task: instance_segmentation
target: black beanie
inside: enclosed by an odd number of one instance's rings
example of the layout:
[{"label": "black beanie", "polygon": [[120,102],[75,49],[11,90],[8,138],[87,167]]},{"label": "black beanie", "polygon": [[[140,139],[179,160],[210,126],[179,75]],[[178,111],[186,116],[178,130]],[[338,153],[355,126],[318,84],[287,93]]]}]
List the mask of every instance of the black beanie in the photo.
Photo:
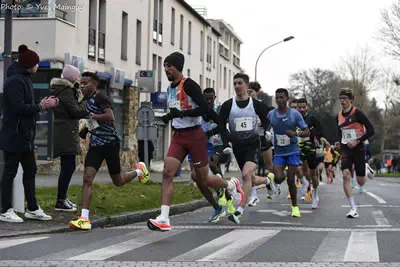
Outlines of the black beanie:
[{"label": "black beanie", "polygon": [[165,58],[164,63],[165,65],[166,63],[168,64],[175,67],[179,72],[181,72],[183,71],[184,63],[185,59],[183,54],[178,52],[174,52]]}]

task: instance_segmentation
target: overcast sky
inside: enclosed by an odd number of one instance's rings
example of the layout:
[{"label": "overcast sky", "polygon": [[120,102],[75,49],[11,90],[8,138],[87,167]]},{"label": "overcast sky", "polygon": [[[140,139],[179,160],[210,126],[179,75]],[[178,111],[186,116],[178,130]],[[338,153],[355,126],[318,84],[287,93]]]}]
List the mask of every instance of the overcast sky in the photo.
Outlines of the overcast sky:
[{"label": "overcast sky", "polygon": [[[295,36],[294,40],[280,44],[266,51],[261,58],[258,65],[258,78],[264,91],[272,95],[277,87],[288,87],[290,74],[306,69],[317,67],[329,69],[334,69],[342,57],[346,57],[347,53],[354,54],[359,49],[368,45],[371,50],[381,59],[383,58],[382,43],[376,38],[381,24],[381,9],[390,7],[394,0],[246,0],[186,0],[192,5],[198,5],[207,7],[207,18],[221,18],[233,26],[235,31],[239,34],[244,43],[241,49],[241,65],[253,80],[255,62],[260,52],[269,45],[291,35]],[[397,65],[399,62],[383,60],[383,64]],[[371,94],[381,100],[380,91]]]}]

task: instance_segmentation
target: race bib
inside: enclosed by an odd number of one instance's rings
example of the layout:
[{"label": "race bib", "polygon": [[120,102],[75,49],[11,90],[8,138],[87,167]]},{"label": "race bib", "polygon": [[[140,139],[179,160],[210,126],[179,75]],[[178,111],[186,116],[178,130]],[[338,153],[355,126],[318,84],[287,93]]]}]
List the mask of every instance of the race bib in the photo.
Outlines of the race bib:
[{"label": "race bib", "polygon": [[291,138],[286,135],[275,135],[276,137],[277,145],[280,146],[286,146],[290,145],[291,141]]},{"label": "race bib", "polygon": [[345,144],[346,144],[352,141],[357,139],[356,130],[354,129],[343,129],[342,132],[342,143]]},{"label": "race bib", "polygon": [[323,157],[324,156],[323,149],[324,148],[317,148],[316,151],[317,157]]},{"label": "race bib", "polygon": [[220,139],[218,135],[214,135],[212,138],[212,142],[211,142],[215,147],[215,145],[219,145],[220,143]]},{"label": "race bib", "polygon": [[172,99],[168,101],[168,104],[169,108],[177,108],[177,103],[179,102],[173,99]]},{"label": "race bib", "polygon": [[235,118],[234,123],[235,121],[235,131],[239,132],[244,131],[248,131],[252,130],[253,123],[253,119],[250,117],[246,117],[242,118]]},{"label": "race bib", "polygon": [[87,119],[88,127],[89,131],[91,131],[99,127],[99,125],[97,121],[98,120],[89,119],[88,121]]}]

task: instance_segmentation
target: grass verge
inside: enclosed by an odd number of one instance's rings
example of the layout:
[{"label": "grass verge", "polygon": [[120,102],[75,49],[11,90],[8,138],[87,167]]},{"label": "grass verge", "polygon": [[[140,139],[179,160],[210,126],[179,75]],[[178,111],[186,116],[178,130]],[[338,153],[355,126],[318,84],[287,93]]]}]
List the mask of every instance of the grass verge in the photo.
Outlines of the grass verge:
[{"label": "grass verge", "polygon": [[376,174],[377,177],[400,177],[400,173],[398,172],[394,173],[384,173]]},{"label": "grass verge", "polygon": [[[90,210],[90,217],[105,216],[150,209],[160,207],[161,203],[161,184],[149,182],[147,184],[131,183],[125,185],[121,187],[117,187],[111,184],[104,184],[94,183],[92,199]],[[58,217],[69,217],[68,215],[76,216],[80,214],[80,208],[76,213],[54,212],[55,201],[57,194],[57,188],[39,188],[37,191],[37,198],[42,208],[55,219]],[[197,188],[192,186],[180,184],[174,184],[174,192],[172,204],[179,204],[202,198],[201,194]],[[79,206],[82,198],[82,186],[70,186],[68,192],[68,198]]]}]

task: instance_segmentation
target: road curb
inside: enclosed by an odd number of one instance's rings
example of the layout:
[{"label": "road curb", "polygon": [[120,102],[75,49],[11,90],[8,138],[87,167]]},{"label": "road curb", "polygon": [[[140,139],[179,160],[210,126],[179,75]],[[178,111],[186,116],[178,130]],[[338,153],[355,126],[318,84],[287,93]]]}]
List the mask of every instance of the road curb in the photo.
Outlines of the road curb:
[{"label": "road curb", "polygon": [[[147,221],[148,219],[158,217],[160,208],[145,210],[117,215],[102,217],[93,221],[92,222],[92,228],[98,228],[105,227],[118,226],[135,223]],[[0,238],[6,238],[23,236],[28,235],[37,235],[58,233],[69,232],[73,231],[67,227],[67,221],[65,224],[66,226],[52,227],[48,229],[38,229],[25,231],[15,232],[10,232],[6,234],[0,234]],[[192,211],[208,206],[208,202],[204,199],[197,200],[180,204],[172,205],[170,209],[170,215],[176,215]]]}]

